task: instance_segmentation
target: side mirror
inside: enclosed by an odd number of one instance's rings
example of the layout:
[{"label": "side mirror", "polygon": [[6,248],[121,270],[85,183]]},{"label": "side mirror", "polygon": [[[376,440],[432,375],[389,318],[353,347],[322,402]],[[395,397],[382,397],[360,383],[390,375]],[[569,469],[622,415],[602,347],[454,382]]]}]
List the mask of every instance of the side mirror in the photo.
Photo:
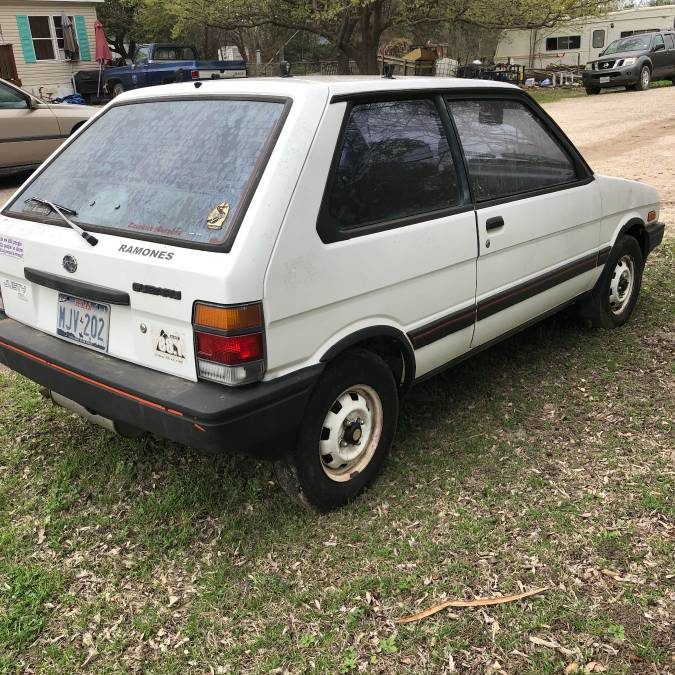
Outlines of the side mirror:
[{"label": "side mirror", "polygon": [[657,52],[663,50],[665,50],[665,45],[663,44],[657,44],[652,48],[652,52]]},{"label": "side mirror", "polygon": [[36,99],[35,99],[30,95],[26,93],[24,97],[23,97],[29,110],[34,110],[38,108],[38,103]]}]

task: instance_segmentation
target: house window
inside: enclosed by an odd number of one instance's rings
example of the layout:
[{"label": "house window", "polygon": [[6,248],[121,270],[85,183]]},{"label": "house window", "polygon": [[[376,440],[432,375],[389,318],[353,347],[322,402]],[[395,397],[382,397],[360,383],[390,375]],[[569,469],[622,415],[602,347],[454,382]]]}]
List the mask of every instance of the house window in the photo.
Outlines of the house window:
[{"label": "house window", "polygon": [[[29,23],[36,60],[65,60],[63,25],[63,18],[60,14],[55,16],[29,16]],[[69,17],[72,23],[74,17]]]},{"label": "house window", "polygon": [[603,48],[605,43],[605,30],[603,29],[593,30],[592,37],[592,47],[597,49],[599,48]]},{"label": "house window", "polygon": [[558,51],[574,49],[579,49],[581,42],[581,36],[577,35],[578,36],[572,36],[550,37],[546,39],[546,51]]}]

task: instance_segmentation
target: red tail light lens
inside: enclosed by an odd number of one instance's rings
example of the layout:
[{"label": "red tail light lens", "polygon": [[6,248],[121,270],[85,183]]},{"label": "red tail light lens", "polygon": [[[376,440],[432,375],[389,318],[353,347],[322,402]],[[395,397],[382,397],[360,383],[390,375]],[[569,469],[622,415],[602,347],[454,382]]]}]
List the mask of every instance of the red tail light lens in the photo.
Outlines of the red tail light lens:
[{"label": "red tail light lens", "polygon": [[198,79],[200,76],[199,70],[192,70],[191,73],[191,78],[194,79]]},{"label": "red tail light lens", "polygon": [[227,336],[195,331],[195,335],[197,346],[197,358],[230,366],[238,365],[263,358],[263,339],[260,333],[248,335],[234,336]]}]

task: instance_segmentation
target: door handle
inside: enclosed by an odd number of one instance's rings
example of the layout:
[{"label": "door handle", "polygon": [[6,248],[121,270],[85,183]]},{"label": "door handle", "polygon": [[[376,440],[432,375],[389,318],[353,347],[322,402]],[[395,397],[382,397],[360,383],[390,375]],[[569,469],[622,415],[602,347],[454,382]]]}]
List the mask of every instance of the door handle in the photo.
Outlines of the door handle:
[{"label": "door handle", "polygon": [[486,230],[489,231],[500,228],[504,226],[504,220],[502,216],[498,216],[487,219],[485,223]]}]

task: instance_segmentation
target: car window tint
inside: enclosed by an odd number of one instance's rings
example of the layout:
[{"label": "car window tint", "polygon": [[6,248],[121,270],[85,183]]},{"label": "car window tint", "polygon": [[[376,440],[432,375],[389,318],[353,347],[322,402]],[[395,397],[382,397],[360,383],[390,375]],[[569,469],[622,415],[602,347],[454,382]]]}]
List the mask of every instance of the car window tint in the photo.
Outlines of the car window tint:
[{"label": "car window tint", "polygon": [[435,104],[430,100],[411,100],[368,103],[354,105],[346,125],[329,200],[329,213],[339,227],[348,229],[414,215],[446,209],[459,201],[457,177],[446,134]]},{"label": "car window tint", "polygon": [[40,208],[29,199],[35,197],[65,205],[77,211],[76,220],[84,225],[193,243],[219,245],[226,239],[231,225],[240,216],[269,139],[281,122],[284,103],[259,100],[206,100],[154,101],[111,107],[59,154],[13,201],[9,211],[21,214],[40,213]]},{"label": "car window tint", "polygon": [[523,104],[517,101],[486,99],[487,100],[447,101],[457,127],[465,155],[474,196],[478,200],[494,199],[526,192],[573,181],[576,177],[574,166],[570,158],[529,109]]},{"label": "car window tint", "polygon": [[671,34],[667,34],[666,36],[665,34],[666,49],[671,50],[675,49],[675,39],[673,35]]},{"label": "car window tint", "polygon": [[28,107],[26,101],[21,97],[19,93],[9,87],[0,83],[0,109],[24,109]]}]

